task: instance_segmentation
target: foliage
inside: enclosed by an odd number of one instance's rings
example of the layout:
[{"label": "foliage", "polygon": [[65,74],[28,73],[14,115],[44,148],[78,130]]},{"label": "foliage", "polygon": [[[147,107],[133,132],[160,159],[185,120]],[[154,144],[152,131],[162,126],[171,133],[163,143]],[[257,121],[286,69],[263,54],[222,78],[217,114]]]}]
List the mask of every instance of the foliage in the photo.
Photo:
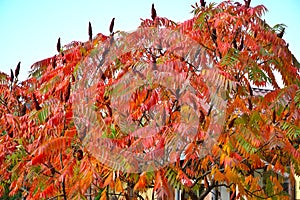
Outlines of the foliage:
[{"label": "foliage", "polygon": [[[96,159],[83,144],[74,122],[72,105],[74,99],[73,86],[80,77],[76,71],[85,60],[95,58],[101,48],[114,37],[114,18],[110,26],[110,35],[97,34],[93,39],[91,26],[89,22],[89,40],[85,42],[73,42],[62,47],[59,40],[57,46],[58,54],[33,64],[29,78],[22,82],[18,82],[20,63],[15,71],[11,70],[11,76],[0,73],[0,132],[0,193],[5,196],[9,187],[9,196],[20,195],[28,199],[48,199],[52,198],[75,199],[87,199],[91,197],[103,200],[113,196],[123,199],[143,199],[147,189],[153,191],[153,197],[165,197],[172,198],[174,188],[182,190],[193,199],[202,199],[217,186],[224,186],[233,191],[238,191],[236,197],[246,196],[247,199],[266,198],[279,199],[288,198],[283,191],[282,184],[284,174],[300,174],[299,119],[300,96],[298,70],[295,59],[281,35],[284,25],[279,24],[272,28],[260,17],[267,11],[263,5],[251,7],[248,0],[246,5],[225,1],[219,4],[206,4],[202,1],[193,6],[194,17],[180,24],[158,16],[152,5],[152,19],[142,19],[141,27],[155,27],[163,31],[166,27],[171,30],[175,30],[191,38],[204,49],[209,57],[204,65],[208,65],[212,61],[217,68],[215,82],[227,91],[224,98],[227,100],[225,122],[220,135],[212,147],[211,152],[200,158],[197,154],[201,151],[202,133],[206,131],[212,117],[212,112],[202,112],[196,140],[190,142],[183,153],[184,159],[177,155],[175,162],[158,170],[138,173],[129,173],[112,169],[102,160]],[[138,52],[130,52],[108,67],[103,67],[103,76],[99,86],[96,108],[108,114],[100,116],[107,120],[107,116],[113,118],[109,105],[110,94],[104,91],[124,74],[128,73],[142,56],[149,63],[162,62],[165,67],[176,73],[181,70],[191,72],[193,79],[193,86],[202,99],[210,98],[206,84],[196,70],[185,59],[168,53],[154,55],[150,47]],[[136,112],[134,118],[139,122],[148,108],[141,108],[141,104],[155,104],[152,91],[159,86],[152,88],[144,88],[144,92],[137,92],[130,108]],[[112,138],[118,137],[115,144],[124,147],[135,143],[135,138],[124,134],[118,129],[114,129]],[[253,87],[269,86],[274,89],[263,97],[254,94]],[[169,125],[176,121],[175,110],[170,109]],[[280,88],[274,72],[281,75],[285,87]],[[120,77],[113,76],[121,67],[122,71]],[[160,99],[167,98],[162,92],[157,94]],[[119,126],[111,120],[110,125]],[[147,141],[149,145],[154,145],[153,141]],[[266,177],[262,171],[272,175]],[[171,108],[172,102],[165,106]]]}]

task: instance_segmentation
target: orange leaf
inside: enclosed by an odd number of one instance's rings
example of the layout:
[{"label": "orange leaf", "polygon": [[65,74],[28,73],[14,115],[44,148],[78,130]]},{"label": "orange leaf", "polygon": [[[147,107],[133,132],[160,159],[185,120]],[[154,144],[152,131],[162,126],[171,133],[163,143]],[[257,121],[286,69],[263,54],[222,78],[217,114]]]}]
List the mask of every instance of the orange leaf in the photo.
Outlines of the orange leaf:
[{"label": "orange leaf", "polygon": [[113,174],[111,171],[110,174],[108,176],[105,180],[103,187],[105,187],[110,184],[113,180]]},{"label": "orange leaf", "polygon": [[214,180],[219,182],[223,182],[225,179],[225,175],[220,172],[219,169],[216,168],[214,171]]},{"label": "orange leaf", "polygon": [[146,188],[145,189],[146,183],[146,173],[142,173],[140,176],[139,180],[138,181],[135,185],[134,188],[134,190],[145,190]]},{"label": "orange leaf", "polygon": [[66,138],[67,137],[71,137],[71,138],[75,136],[77,134],[77,130],[76,129],[72,129],[70,130],[66,130],[65,133]]},{"label": "orange leaf", "polygon": [[160,172],[159,170],[157,173],[156,171],[156,175],[154,185],[154,189],[152,190],[156,191],[158,188],[162,187],[163,184],[162,179]]},{"label": "orange leaf", "polygon": [[100,200],[107,200],[106,191],[106,189],[102,191]]},{"label": "orange leaf", "polygon": [[117,192],[123,192],[123,188],[121,180],[118,178],[116,179],[115,190]]},{"label": "orange leaf", "polygon": [[33,158],[32,157],[31,164],[32,165],[34,165],[39,164],[45,161],[46,159],[45,155],[44,154],[40,154],[38,155]]}]

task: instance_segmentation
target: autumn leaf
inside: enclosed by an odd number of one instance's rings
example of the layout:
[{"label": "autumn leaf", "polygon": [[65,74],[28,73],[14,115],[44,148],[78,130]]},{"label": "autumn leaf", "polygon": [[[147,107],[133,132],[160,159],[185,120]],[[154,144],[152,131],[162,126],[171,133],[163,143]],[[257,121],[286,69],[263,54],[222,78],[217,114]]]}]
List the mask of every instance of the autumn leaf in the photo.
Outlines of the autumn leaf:
[{"label": "autumn leaf", "polygon": [[103,186],[104,187],[105,187],[113,182],[113,174],[111,171],[106,178],[104,183]]},{"label": "autumn leaf", "polygon": [[146,188],[147,181],[146,180],[146,173],[144,173],[140,175],[139,178],[138,182],[135,184],[134,189],[135,190],[139,190],[144,191]]},{"label": "autumn leaf", "polygon": [[[153,3],[151,9],[151,19],[142,19],[139,29],[130,33],[122,32],[114,39],[114,17],[111,21],[108,36],[101,33],[93,34],[90,21],[88,27],[88,41],[75,41],[62,46],[59,37],[56,46],[58,54],[33,63],[27,80],[16,83],[20,74],[20,62],[6,74],[0,71],[0,198],[6,198],[9,194],[12,198],[43,199],[110,199],[117,195],[130,199],[148,192],[161,199],[174,199],[174,189],[185,193],[185,198],[196,199],[203,198],[221,185],[237,194],[234,198],[267,198],[286,199],[282,185],[286,180],[283,174],[292,177],[300,172],[300,157],[299,140],[300,114],[299,63],[284,40],[285,26],[279,25],[272,27],[262,18],[267,9],[262,5],[251,7],[251,0],[245,0],[244,4],[227,1],[216,4],[201,0],[193,6],[193,16],[185,21],[175,23],[170,19],[158,17]],[[124,152],[138,153],[138,159],[125,158],[138,166],[137,172],[121,170],[124,165],[108,158],[114,153],[115,147]],[[154,82],[137,82],[134,75],[143,80],[149,80],[139,69],[147,70],[149,65],[155,73]],[[140,169],[141,161],[157,161],[157,168],[150,172]],[[139,32],[146,29],[154,30],[161,34],[159,40],[145,40],[148,36]],[[103,132],[110,136],[105,138],[112,148],[103,148],[95,153],[93,149],[98,147]],[[85,86],[94,83],[96,89],[88,99],[89,90],[81,89],[79,82]],[[140,48],[129,48],[128,44],[137,45],[141,42],[147,42]],[[163,164],[155,159],[167,155],[167,160]],[[112,94],[111,89],[118,84],[123,85]],[[224,107],[218,110],[220,103],[217,98],[224,100]],[[94,122],[101,123],[99,128],[90,127]],[[284,85],[279,87],[278,73]],[[274,89],[267,90],[260,87],[267,85]],[[126,75],[130,77],[128,83],[123,79]],[[196,111],[193,120],[191,107]],[[92,106],[92,113],[86,110]],[[190,43],[187,38],[191,38],[194,43]],[[215,120],[221,115],[223,120]],[[121,43],[124,36],[126,44]],[[123,95],[128,89],[130,94]],[[128,121],[133,125],[128,128]],[[83,117],[92,114],[90,118]],[[170,144],[176,148],[170,149]]]},{"label": "autumn leaf", "polygon": [[116,180],[115,189],[116,192],[123,192],[124,191],[121,180],[119,179],[121,178],[117,178]]}]

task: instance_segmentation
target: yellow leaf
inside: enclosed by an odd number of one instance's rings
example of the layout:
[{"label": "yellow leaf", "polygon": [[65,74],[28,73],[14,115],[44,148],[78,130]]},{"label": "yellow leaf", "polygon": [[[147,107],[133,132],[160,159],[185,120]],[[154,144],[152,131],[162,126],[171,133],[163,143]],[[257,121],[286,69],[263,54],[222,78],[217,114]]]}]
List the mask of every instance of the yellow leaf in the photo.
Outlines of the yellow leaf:
[{"label": "yellow leaf", "polygon": [[115,190],[117,192],[123,192],[123,188],[121,180],[118,178],[116,179]]},{"label": "yellow leaf", "polygon": [[220,164],[223,164],[226,156],[223,152],[220,157]]},{"label": "yellow leaf", "polygon": [[100,200],[107,200],[106,193],[106,189],[102,191],[101,195]]},{"label": "yellow leaf", "polygon": [[230,151],[230,146],[226,144],[224,144],[223,149],[227,154],[228,155],[229,155],[231,150]]}]

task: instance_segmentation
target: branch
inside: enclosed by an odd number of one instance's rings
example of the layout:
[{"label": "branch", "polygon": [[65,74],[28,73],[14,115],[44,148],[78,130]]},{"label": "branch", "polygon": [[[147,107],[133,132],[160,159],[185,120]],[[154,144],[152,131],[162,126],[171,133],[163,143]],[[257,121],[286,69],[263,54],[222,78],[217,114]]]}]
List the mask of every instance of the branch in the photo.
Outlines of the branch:
[{"label": "branch", "polygon": [[[191,187],[191,188],[195,186],[198,182],[200,180],[204,179],[204,177],[205,177],[211,173],[213,171],[211,170],[208,171],[204,173],[204,174],[199,177],[195,179],[195,181]],[[184,172],[190,180],[191,179],[193,178],[189,177],[189,176],[184,170]],[[222,172],[226,169],[223,168],[218,170],[220,171],[221,172]],[[185,169],[184,167],[183,170]]]},{"label": "branch", "polygon": [[202,43],[200,42],[199,44],[207,50],[209,50],[213,52],[216,52],[214,50],[206,46]]},{"label": "branch", "polygon": [[280,192],[276,194],[271,195],[266,197],[258,196],[260,195],[255,194],[255,192],[258,192],[262,190],[261,188],[261,190],[257,190],[253,192],[249,191],[250,190],[245,189],[246,193],[251,196],[253,197],[253,196],[258,199],[269,199],[273,197],[278,196],[283,193],[281,192]]},{"label": "branch", "polygon": [[214,44],[215,44],[217,52],[218,52],[220,58],[222,58],[222,55],[220,51],[219,50],[218,45],[216,39],[217,41],[216,29],[213,29],[213,33],[210,29],[210,26],[208,22],[207,17],[205,19],[206,24],[208,28],[208,31],[212,39]]},{"label": "branch", "polygon": [[205,199],[205,198],[211,191],[214,187],[209,186],[205,191],[205,192],[200,195],[199,199],[201,200]]},{"label": "branch", "polygon": [[[65,179],[63,176],[62,180],[62,184],[61,182],[62,186],[62,190],[63,194],[62,195],[64,200],[67,200],[66,190],[65,185]],[[62,154],[60,151],[60,159],[61,167],[63,170],[64,167],[62,159]]]},{"label": "branch", "polygon": [[136,194],[137,196],[138,197],[143,200],[145,199],[137,192]]}]

